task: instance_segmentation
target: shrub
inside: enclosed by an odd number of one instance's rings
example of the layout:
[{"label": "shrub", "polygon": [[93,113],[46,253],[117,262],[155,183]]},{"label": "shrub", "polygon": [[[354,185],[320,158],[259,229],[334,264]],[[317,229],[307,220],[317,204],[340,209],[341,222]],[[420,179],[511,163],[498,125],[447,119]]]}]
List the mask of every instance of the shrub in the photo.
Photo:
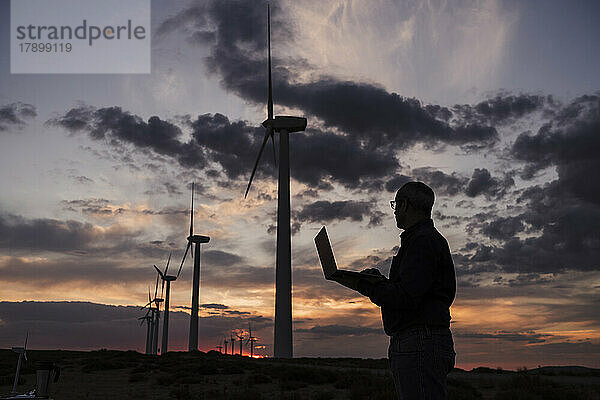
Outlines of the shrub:
[{"label": "shrub", "polygon": [[447,378],[447,384],[448,400],[473,400],[482,399],[482,394],[473,386],[468,382],[452,378]]}]

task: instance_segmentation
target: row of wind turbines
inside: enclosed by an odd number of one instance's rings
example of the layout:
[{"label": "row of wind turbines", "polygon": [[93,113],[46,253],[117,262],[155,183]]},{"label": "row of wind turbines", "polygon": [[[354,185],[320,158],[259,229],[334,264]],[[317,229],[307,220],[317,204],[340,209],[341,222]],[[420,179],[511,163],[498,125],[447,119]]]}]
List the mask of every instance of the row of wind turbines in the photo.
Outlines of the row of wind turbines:
[{"label": "row of wind turbines", "polygon": [[232,344],[231,345],[231,355],[235,355],[235,345],[236,339],[239,343],[239,355],[242,356],[243,354],[242,347],[244,343],[250,346],[250,357],[253,358],[254,356],[254,346],[258,339],[252,335],[252,329],[249,323],[248,335],[246,338],[243,331],[234,331],[230,332],[230,338],[229,340],[224,336],[219,345],[215,347],[222,354],[228,354],[228,343]]},{"label": "row of wind turbines", "polygon": [[[194,235],[193,230],[194,198],[194,183],[192,183],[192,187],[189,236],[187,238],[187,245],[178,270],[176,275],[169,275],[168,271],[171,259],[171,253],[170,253],[163,272],[155,264],[153,266],[157,273],[154,294],[153,298],[148,292],[148,303],[142,309],[148,309],[145,315],[139,318],[143,325],[144,321],[147,325],[146,342],[146,354],[158,354],[158,334],[161,315],[161,303],[164,303],[163,328],[162,333],[161,354],[166,354],[168,350],[169,320],[171,282],[176,281],[180,275],[188,253],[190,250],[194,259],[191,308],[188,348],[189,352],[198,350],[198,320],[200,285],[200,266],[201,244],[210,242],[210,237],[202,235]],[[159,280],[162,280],[160,297],[157,297]],[[194,243],[195,250],[191,247]]]},{"label": "row of wind turbines", "polygon": [[[274,358],[293,358],[292,323],[291,238],[289,134],[304,131],[307,126],[307,119],[303,117],[289,116],[274,116],[271,65],[271,51],[270,8],[268,4],[267,9],[268,84],[267,119],[261,123],[265,129],[265,134],[245,192],[244,199],[248,194],[267,141],[271,139],[275,164],[278,169],[278,189],[275,303],[274,346]],[[165,302],[161,353],[166,353],[168,346],[168,321],[170,290],[170,283],[178,278],[187,254],[193,242],[195,245],[194,268],[192,298],[192,311],[190,320],[189,351],[197,350],[198,342],[198,310],[200,263],[200,245],[210,240],[209,236],[193,235],[193,186],[192,188],[192,208],[190,228],[190,234],[187,239],[188,243],[178,271],[177,275],[167,275],[170,257],[163,272],[154,266],[158,274],[154,298],[149,298],[147,315],[141,318],[148,322],[147,341],[147,352],[157,355],[158,333],[158,323],[160,319],[160,305],[165,282],[167,287]],[[279,133],[279,163],[275,149],[275,133]],[[161,298],[156,297],[159,277],[162,281]]]}]

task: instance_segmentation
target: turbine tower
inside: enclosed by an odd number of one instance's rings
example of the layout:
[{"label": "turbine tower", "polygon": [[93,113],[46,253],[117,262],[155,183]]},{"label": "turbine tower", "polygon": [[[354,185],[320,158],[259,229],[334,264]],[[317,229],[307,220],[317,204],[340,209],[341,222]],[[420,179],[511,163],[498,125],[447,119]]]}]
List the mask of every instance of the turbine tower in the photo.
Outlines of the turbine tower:
[{"label": "turbine tower", "polygon": [[250,343],[250,357],[253,358],[253,352],[254,344],[257,340],[257,338],[252,336],[252,333],[250,323],[249,324],[249,336],[246,343]]},{"label": "turbine tower", "polygon": [[23,356],[27,362],[27,353],[26,353],[28,337],[28,332],[27,332],[25,340],[23,347],[12,347],[12,351],[19,354],[15,376],[15,380],[14,381],[12,390],[10,395],[17,395],[17,387],[20,374],[22,360]]},{"label": "turbine tower", "polygon": [[[163,324],[162,344],[161,351],[161,355],[167,354],[168,348],[168,336],[169,314],[170,290],[171,281],[175,281],[178,277],[179,273],[175,276],[167,274],[170,261],[171,257],[170,253],[164,272],[161,272],[155,264],[154,267],[160,276],[162,280],[162,287],[164,290],[164,285],[166,281],[166,289],[165,306]],[[181,272],[181,269],[178,271]]]},{"label": "turbine tower", "polygon": [[[138,320],[141,320],[140,327],[146,322],[147,326],[146,342],[145,353],[147,355],[151,354],[152,345],[153,327],[155,315],[154,309],[150,306],[146,313],[143,317],[138,318]],[[140,309],[142,310],[152,304],[150,288],[148,292],[148,297],[149,303]]]},{"label": "turbine tower", "polygon": [[226,336],[223,341],[224,345],[224,354],[227,355],[227,345],[229,342],[226,338]]},{"label": "turbine tower", "polygon": [[177,274],[178,277],[184,264],[188,252],[193,242],[195,245],[195,255],[193,249],[192,252],[194,258],[192,298],[189,335],[188,351],[198,351],[198,319],[199,305],[200,283],[200,266],[201,244],[210,242],[210,237],[201,235],[193,235],[193,217],[194,209],[193,205],[194,195],[194,183],[192,183],[191,210],[190,211],[190,228],[189,235],[187,238],[188,243]]},{"label": "turbine tower", "polygon": [[243,331],[241,331],[239,335],[236,331],[236,335],[238,339],[240,346],[240,350],[239,355],[242,356],[242,348],[244,336],[243,335]]},{"label": "turbine tower", "polygon": [[261,124],[267,129],[246,190],[245,197],[247,196],[250,187],[267,140],[271,137],[274,152],[274,132],[279,134],[278,193],[277,230],[276,279],[274,339],[274,358],[293,358],[292,329],[291,268],[291,240],[290,217],[290,180],[289,157],[289,133],[304,131],[307,125],[307,118],[290,116],[279,116],[273,117],[273,109],[270,40],[270,10],[268,6],[268,92],[267,119]]},{"label": "turbine tower", "polygon": [[230,336],[231,350],[231,355],[234,355],[234,347],[235,341],[236,339],[234,337],[232,332],[230,332]]},{"label": "turbine tower", "polygon": [[[150,353],[147,354],[157,355],[158,351],[158,334],[160,319],[160,303],[164,301],[162,297],[164,290],[161,293],[161,298],[157,297],[157,292],[160,275],[157,273],[154,296],[151,300],[149,294],[149,302],[143,308],[149,307],[152,313],[150,340]],[[151,308],[154,303],[155,308]]]}]

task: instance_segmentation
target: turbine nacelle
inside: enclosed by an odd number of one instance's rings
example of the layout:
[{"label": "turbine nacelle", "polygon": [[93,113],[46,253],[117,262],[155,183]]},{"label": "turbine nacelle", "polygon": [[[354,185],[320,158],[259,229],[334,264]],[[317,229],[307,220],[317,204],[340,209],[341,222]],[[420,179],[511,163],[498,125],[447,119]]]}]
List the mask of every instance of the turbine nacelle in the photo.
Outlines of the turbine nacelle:
[{"label": "turbine nacelle", "polygon": [[303,117],[287,116],[275,116],[275,119],[267,119],[261,124],[266,128],[270,127],[276,132],[283,130],[287,131],[289,133],[301,131],[305,131],[307,124],[307,119]]},{"label": "turbine nacelle", "polygon": [[196,243],[201,243],[199,244],[207,243],[210,241],[210,237],[202,235],[190,235],[192,236],[188,236],[187,239],[189,242]]}]

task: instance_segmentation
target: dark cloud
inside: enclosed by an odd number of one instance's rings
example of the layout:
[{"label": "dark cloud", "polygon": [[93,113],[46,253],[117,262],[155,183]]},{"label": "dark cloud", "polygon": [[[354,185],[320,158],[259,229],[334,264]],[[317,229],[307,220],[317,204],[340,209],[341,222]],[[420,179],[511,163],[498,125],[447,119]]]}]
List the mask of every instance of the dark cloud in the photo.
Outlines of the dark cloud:
[{"label": "dark cloud", "polygon": [[221,304],[214,303],[211,303],[207,304],[203,304],[199,307],[209,309],[225,310],[229,308],[228,306]]},{"label": "dark cloud", "polygon": [[553,119],[542,126],[534,136],[524,132],[518,137],[512,147],[512,155],[517,159],[532,163],[541,168],[551,165],[561,165],[572,161],[591,160],[597,159],[600,142],[597,133],[600,128],[600,95],[585,95],[575,99],[563,109],[559,110]]},{"label": "dark cloud", "polygon": [[427,167],[422,168],[417,168],[412,171],[412,175],[418,180],[422,181],[431,187],[437,195],[446,195],[453,196],[462,191],[467,180],[456,173],[447,174],[441,171]]},{"label": "dark cloud", "polygon": [[20,216],[12,215],[0,215],[0,248],[13,249],[63,251],[84,250],[94,243],[97,238],[103,234],[88,223],[84,223],[73,220],[38,219],[28,220]]},{"label": "dark cloud", "polygon": [[[49,121],[49,124],[63,127],[72,132],[86,132],[92,139],[101,140],[120,149],[123,145],[128,144],[139,150],[151,150],[157,154],[174,158],[184,167],[192,167],[209,170],[209,162],[217,163],[229,179],[248,178],[264,134],[264,128],[252,126],[243,121],[231,121],[222,114],[204,114],[193,120],[184,118],[184,122],[192,128],[192,139],[187,142],[182,141],[181,128],[154,115],[146,123],[139,117],[115,107],[97,109],[81,106]],[[315,188],[327,189],[329,179],[350,187],[357,187],[362,180],[371,179],[393,173],[399,165],[394,154],[381,150],[370,150],[364,145],[348,137],[329,132],[312,129],[305,133],[294,133],[290,139],[290,155],[291,173],[294,178]],[[275,173],[271,149],[266,149],[261,161],[262,166],[258,170],[259,176],[266,172],[270,175]],[[169,192],[174,192],[174,187],[166,187]]]},{"label": "dark cloud", "polygon": [[466,195],[470,197],[475,197],[482,194],[489,198],[495,197],[496,199],[504,196],[509,188],[514,185],[514,180],[510,175],[506,175],[503,179],[494,178],[486,168],[476,168],[473,173],[471,178],[465,190]]},{"label": "dark cloud", "polygon": [[304,206],[299,211],[295,213],[295,219],[305,222],[325,224],[335,220],[347,220],[359,222],[368,217],[370,226],[380,225],[385,215],[376,209],[376,202],[372,201],[355,201],[351,200],[337,201],[329,202],[331,201],[321,200]]},{"label": "dark cloud", "polygon": [[189,167],[204,168],[206,164],[205,156],[200,148],[192,141],[185,143],[179,140],[181,131],[179,127],[156,116],[150,117],[146,123],[142,118],[116,107],[108,107],[96,109],[88,106],[81,106],[70,110],[62,116],[46,121],[50,125],[62,127],[72,132],[86,132],[93,140],[103,140],[114,146],[133,145],[138,149],[151,150],[158,154],[171,156],[177,159],[182,166]]},{"label": "dark cloud", "polygon": [[522,219],[518,217],[500,217],[487,222],[483,223],[481,227],[481,232],[488,237],[495,239],[505,239],[515,236],[516,234],[525,230],[525,225]]},{"label": "dark cloud", "polygon": [[[298,70],[305,72],[314,70],[305,59],[274,59],[273,84],[276,104],[300,109],[312,117],[318,118],[324,126],[339,129],[355,139],[365,141],[372,149],[381,144],[401,150],[419,142],[431,144],[442,143],[461,145],[466,144],[488,145],[497,141],[497,131],[492,127],[468,122],[451,125],[447,122],[449,110],[441,107],[423,105],[416,99],[406,98],[369,83],[342,81],[333,77],[320,77],[310,82],[295,82]],[[211,1],[200,5],[194,5],[163,21],[158,30],[159,36],[175,30],[183,32],[190,41],[211,47],[211,53],[207,60],[208,69],[220,76],[222,85],[247,100],[260,104],[266,103],[265,89],[267,78],[265,68],[266,44],[264,4],[250,1],[235,1],[229,2]],[[272,9],[272,36],[276,46],[293,45],[294,35],[289,23],[290,17],[276,3]]]},{"label": "dark cloud", "polygon": [[570,194],[584,201],[600,204],[600,189],[597,185],[589,184],[589,174],[600,169],[600,113],[600,95],[586,95],[575,99],[568,105],[559,111],[551,121],[543,125],[535,135],[524,133],[519,136],[512,147],[512,154],[515,158],[526,162],[526,178],[532,177],[534,172],[552,165],[556,166],[559,177],[559,186]]},{"label": "dark cloud", "polygon": [[[596,170],[600,170],[600,138],[597,134],[600,130],[600,97],[596,95],[586,95],[575,99],[565,107],[556,111],[552,120],[543,125],[535,135],[524,133],[519,136],[512,147],[512,154],[516,159],[525,161],[531,172],[555,165],[558,179],[542,185],[535,185],[520,191],[515,209],[519,214],[501,218],[494,213],[479,214],[479,219],[469,225],[469,229],[479,227],[481,233],[496,241],[491,244],[479,244],[470,260],[475,268],[490,270],[500,269],[522,274],[521,278],[514,281],[513,285],[529,284],[530,278],[537,282],[536,273],[557,273],[570,270],[595,271],[600,270],[600,234],[597,228],[600,224],[600,190],[597,185],[591,183],[590,178]],[[477,188],[486,187],[485,182],[491,182],[486,173],[479,170],[478,176],[469,183],[480,182]],[[479,192],[473,188],[472,194]]]},{"label": "dark cloud", "polygon": [[36,108],[30,104],[18,102],[14,102],[0,107],[0,132],[7,131],[12,128],[19,128],[25,125],[27,120],[31,119],[37,116]]},{"label": "dark cloud", "polygon": [[[600,270],[600,234],[597,228],[600,224],[600,207],[580,200],[561,188],[560,179],[543,186],[534,186],[524,191],[519,199],[525,211],[513,217],[498,217],[493,214],[479,214],[480,222],[470,224],[471,229],[476,226],[480,227],[480,232],[499,242],[491,245],[478,244],[475,256],[470,261],[487,263],[478,266],[491,270],[500,268],[508,272],[531,273],[544,273],[563,272],[567,270]],[[528,233],[526,237],[518,237],[518,233]]]},{"label": "dark cloud", "polygon": [[40,288],[45,288],[64,285],[69,286],[75,285],[84,287],[104,285],[108,286],[113,285],[117,282],[138,282],[141,277],[147,277],[149,282],[155,277],[155,273],[151,266],[145,267],[123,267],[123,260],[117,261],[102,259],[82,259],[78,257],[69,258],[33,260],[17,257],[7,257],[0,263],[1,281],[13,284],[18,283]]},{"label": "dark cloud", "polygon": [[306,133],[293,134],[290,138],[290,155],[291,169],[295,178],[315,188],[319,187],[320,183],[331,179],[331,182],[338,183],[350,188],[356,188],[363,181],[369,181],[392,174],[400,166],[393,153],[379,149],[369,149],[359,143],[344,136],[334,134],[331,132],[310,130]]},{"label": "dark cloud", "polygon": [[[54,258],[59,254],[74,256],[98,257],[103,258],[126,254],[130,256],[157,257],[163,257],[171,250],[171,246],[164,243],[145,241],[142,237],[142,232],[116,224],[101,226],[69,219],[63,220],[43,218],[33,219],[28,219],[21,216],[9,214],[0,214],[0,248],[9,251],[11,255],[19,256],[32,253],[45,252],[55,252]],[[94,212],[96,216],[110,215],[98,204],[87,207],[83,205],[84,201],[80,205],[85,212]],[[65,209],[76,210],[73,206],[65,205]],[[113,215],[119,211],[112,211]]]},{"label": "dark cloud", "polygon": [[395,175],[385,183],[385,190],[391,193],[394,193],[401,187],[406,183],[412,180],[411,178],[405,175]]},{"label": "dark cloud", "polygon": [[546,97],[538,95],[524,94],[518,95],[499,95],[494,98],[491,98],[474,105],[457,105],[451,108],[458,115],[454,116],[465,122],[483,125],[494,125],[510,123],[531,113],[542,109],[546,103],[555,104],[551,96]]},{"label": "dark cloud", "polygon": [[295,333],[302,334],[310,334],[328,337],[355,336],[374,335],[379,335],[383,332],[381,328],[374,328],[358,326],[330,325],[321,326],[317,325],[308,329],[303,328],[295,330]]},{"label": "dark cloud", "polygon": [[514,332],[500,331],[492,333],[485,333],[463,332],[457,331],[459,332],[453,332],[453,335],[460,338],[471,339],[496,339],[501,341],[518,342],[525,342],[529,344],[543,343],[554,336],[550,334],[543,334],[532,332]]},{"label": "dark cloud", "polygon": [[206,250],[202,252],[202,261],[204,265],[218,266],[222,266],[227,267],[244,262],[244,258],[238,255],[229,252],[218,250]]}]

